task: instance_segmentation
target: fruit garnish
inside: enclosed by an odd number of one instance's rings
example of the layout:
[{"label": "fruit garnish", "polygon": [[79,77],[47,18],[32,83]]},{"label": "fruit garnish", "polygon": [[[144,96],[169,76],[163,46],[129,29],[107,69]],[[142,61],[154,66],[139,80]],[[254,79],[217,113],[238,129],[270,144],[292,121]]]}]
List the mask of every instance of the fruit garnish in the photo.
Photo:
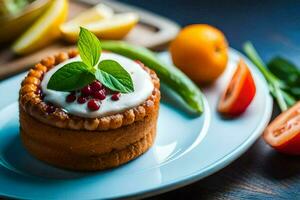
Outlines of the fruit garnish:
[{"label": "fruit garnish", "polygon": [[120,98],[121,94],[120,93],[116,93],[111,96],[111,100],[116,101],[118,101]]},{"label": "fruit garnish", "polygon": [[[121,39],[126,36],[129,32],[137,23],[139,18],[137,14],[133,13],[120,13],[122,14],[117,14],[110,17],[104,18],[98,21],[87,23],[82,24],[83,28],[84,27],[93,33],[99,38],[104,39]],[[76,42],[78,40],[79,32],[79,28],[77,28],[81,25],[77,23],[70,23],[67,27],[63,26],[60,29],[64,38],[68,41],[72,42]]]},{"label": "fruit garnish", "polygon": [[197,24],[193,25],[190,25],[182,29],[180,32],[171,44],[169,49],[174,64],[180,69],[197,84],[205,84],[210,83],[216,80],[222,73],[225,69],[227,65],[228,55],[228,45],[225,37],[223,33],[219,30],[209,25],[203,24]]},{"label": "fruit garnish", "polygon": [[102,89],[102,90],[97,91],[93,93],[93,97],[96,99],[103,100],[106,98],[105,90]]},{"label": "fruit garnish", "polygon": [[82,89],[83,96],[87,96],[91,94],[91,90],[90,86],[86,86],[96,80],[98,80],[106,87],[113,91],[124,93],[129,93],[134,91],[132,79],[130,75],[117,61],[111,60],[103,60],[99,62],[100,57],[101,53],[101,46],[100,42],[95,35],[90,32],[86,29],[81,27],[79,39],[78,44],[79,53],[82,61],[78,61],[69,63],[65,65],[55,72],[51,77],[48,83],[47,88],[54,90],[61,91],[72,91]]},{"label": "fruit garnish", "polygon": [[88,85],[84,87],[81,89],[81,94],[84,96],[88,96],[92,94],[92,91],[90,86]]},{"label": "fruit garnish", "polygon": [[76,99],[76,95],[72,94],[69,94],[66,98],[66,102],[70,103],[75,101]]},{"label": "fruit garnish", "polygon": [[26,54],[32,52],[45,46],[49,44],[54,40],[58,38],[60,34],[59,31],[59,27],[65,20],[67,16],[68,8],[68,0],[52,0],[51,4],[44,14],[24,33],[20,37],[17,41],[13,44],[12,49],[15,53],[20,54]]},{"label": "fruit garnish", "polygon": [[[95,22],[112,17],[114,13],[112,9],[112,8],[109,7],[103,4],[98,4],[92,8],[82,12],[77,16],[71,20],[65,23],[60,26],[60,30],[64,38],[68,41],[72,42],[76,42],[78,38],[80,29],[81,26],[85,26],[87,24]],[[71,32],[76,32],[75,36],[68,34]]]},{"label": "fruit garnish", "polygon": [[87,101],[87,97],[81,96],[80,95],[77,99],[77,101],[79,104],[83,104]]},{"label": "fruit garnish", "polygon": [[99,81],[95,81],[91,83],[90,86],[93,92],[94,92],[98,91],[102,89],[102,85]]},{"label": "fruit garnish", "polygon": [[69,93],[66,97],[65,101],[68,103],[73,103],[76,99],[78,104],[83,104],[87,102],[87,108],[92,111],[95,111],[100,109],[101,101],[105,99],[107,94],[111,94],[111,100],[116,101],[120,99],[121,94],[120,92],[110,91],[97,80],[95,80],[90,84],[77,91],[73,91]]},{"label": "fruit garnish", "polygon": [[171,65],[166,64],[162,61],[151,51],[145,48],[136,46],[125,42],[119,41],[102,41],[101,46],[104,50],[106,50],[117,53],[132,59],[133,60],[139,60],[141,65],[145,64],[146,66],[155,71],[160,79],[160,81],[177,93],[186,104],[188,108],[195,113],[200,114],[203,112],[203,108],[202,95],[200,89],[183,73],[175,67]]},{"label": "fruit garnish", "polygon": [[222,95],[218,106],[218,111],[223,115],[231,117],[237,116],[241,114],[247,109],[254,97],[256,92],[256,87],[250,71],[247,66],[244,62],[243,60],[240,60],[232,78],[226,89]]},{"label": "fruit garnish", "polygon": [[89,100],[87,105],[90,110],[93,111],[99,110],[100,106],[100,105],[99,101],[95,100],[96,99],[92,99],[90,100]]},{"label": "fruit garnish", "polygon": [[295,155],[300,155],[300,101],[286,111],[282,113],[273,120],[265,130],[263,136],[265,140],[267,143],[278,151],[283,153]]}]

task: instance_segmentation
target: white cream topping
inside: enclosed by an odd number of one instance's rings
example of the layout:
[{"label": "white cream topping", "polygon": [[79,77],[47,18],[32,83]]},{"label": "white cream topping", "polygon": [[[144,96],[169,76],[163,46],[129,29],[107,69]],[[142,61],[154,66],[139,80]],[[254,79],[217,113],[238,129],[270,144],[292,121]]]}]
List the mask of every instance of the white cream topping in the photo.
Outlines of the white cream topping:
[{"label": "white cream topping", "polygon": [[63,92],[51,90],[47,88],[47,85],[51,76],[59,69],[68,63],[81,60],[79,56],[65,61],[56,66],[47,72],[44,77],[41,83],[41,87],[43,92],[45,95],[44,101],[52,103],[63,108],[66,112],[74,115],[88,118],[92,118],[104,116],[121,112],[136,106],[144,102],[151,94],[154,88],[150,75],[142,69],[140,65],[134,61],[123,56],[114,53],[102,52],[100,59],[100,61],[108,59],[114,60],[118,62],[131,76],[133,82],[134,88],[134,92],[125,94],[121,94],[120,100],[116,101],[111,100],[111,95],[107,95],[106,99],[102,100],[101,103],[100,109],[96,111],[90,111],[87,106],[87,102],[83,104],[79,104],[75,101],[71,103],[66,103],[66,97],[70,92]]}]

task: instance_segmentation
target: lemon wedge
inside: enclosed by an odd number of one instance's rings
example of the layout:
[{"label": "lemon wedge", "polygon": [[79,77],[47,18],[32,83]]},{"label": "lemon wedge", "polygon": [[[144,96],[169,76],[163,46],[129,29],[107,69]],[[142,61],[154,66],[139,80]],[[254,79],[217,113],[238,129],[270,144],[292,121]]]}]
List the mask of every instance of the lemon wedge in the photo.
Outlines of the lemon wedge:
[{"label": "lemon wedge", "polygon": [[83,25],[86,24],[98,21],[102,19],[108,18],[112,17],[114,13],[113,9],[103,4],[99,4],[94,7],[85,11],[82,12],[77,16],[71,20],[61,25],[60,28],[62,30],[68,30],[66,29],[71,28],[76,25],[78,26],[78,28]]},{"label": "lemon wedge", "polygon": [[68,10],[68,0],[53,0],[50,6],[45,12],[25,33],[21,35],[19,39],[13,44],[12,49],[15,53],[20,54],[25,54],[30,53],[39,49],[49,44],[54,40],[60,36],[59,26],[64,22],[67,16]]},{"label": "lemon wedge", "polygon": [[63,37],[68,41],[75,42],[78,40],[79,32],[79,26],[82,26],[90,31],[95,34],[98,38],[105,39],[121,39],[126,36],[129,31],[136,25],[139,19],[138,15],[134,13],[123,13],[119,14],[116,14],[111,17],[102,19],[94,22],[79,25],[75,23],[69,25],[67,29],[61,29]]},{"label": "lemon wedge", "polygon": [[62,35],[67,41],[72,42],[76,42],[78,38],[78,36],[74,36],[74,34],[69,34],[73,32],[78,32],[79,34],[80,27],[90,23],[96,22],[103,19],[111,18],[114,14],[114,13],[113,9],[103,4],[99,4],[94,7],[83,12],[77,16],[73,19],[61,25],[60,28]]}]

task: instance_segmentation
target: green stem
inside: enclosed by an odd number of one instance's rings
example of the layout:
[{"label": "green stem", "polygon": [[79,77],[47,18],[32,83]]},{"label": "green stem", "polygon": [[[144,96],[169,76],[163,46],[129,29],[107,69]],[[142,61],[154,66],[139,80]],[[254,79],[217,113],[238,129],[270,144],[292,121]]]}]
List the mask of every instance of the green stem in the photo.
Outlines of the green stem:
[{"label": "green stem", "polygon": [[266,66],[256,51],[254,47],[251,42],[246,42],[243,46],[243,48],[245,52],[249,58],[261,72],[262,73],[269,84],[269,89],[271,93],[276,100],[279,106],[282,111],[287,110],[290,105],[293,101],[293,98],[282,90],[283,85],[279,79],[273,74],[267,70]]},{"label": "green stem", "polygon": [[277,77],[271,73],[266,69],[266,66],[256,51],[254,47],[251,42],[246,42],[243,46],[243,48],[245,52],[249,58],[257,67],[265,77],[266,78],[268,82],[272,82],[273,83],[277,81],[278,81]]},{"label": "green stem", "polygon": [[275,86],[274,91],[275,96],[278,104],[282,112],[283,111],[284,111],[288,109],[288,106],[282,93],[281,89]]}]

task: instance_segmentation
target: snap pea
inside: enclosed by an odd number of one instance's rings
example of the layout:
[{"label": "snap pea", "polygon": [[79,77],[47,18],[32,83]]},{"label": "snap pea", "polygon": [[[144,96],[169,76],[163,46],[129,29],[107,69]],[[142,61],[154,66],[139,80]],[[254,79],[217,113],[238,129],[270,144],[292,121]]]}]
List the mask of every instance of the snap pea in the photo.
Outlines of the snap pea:
[{"label": "snap pea", "polygon": [[181,98],[186,104],[190,110],[200,115],[203,111],[203,103],[202,94],[200,90],[185,74],[175,67],[167,64],[157,58],[155,53],[145,48],[136,46],[125,42],[119,41],[102,41],[101,44],[102,49],[117,53],[121,55],[125,56],[134,60],[138,60],[144,63],[148,67],[156,72],[162,83],[163,83],[169,87],[178,94]]}]

